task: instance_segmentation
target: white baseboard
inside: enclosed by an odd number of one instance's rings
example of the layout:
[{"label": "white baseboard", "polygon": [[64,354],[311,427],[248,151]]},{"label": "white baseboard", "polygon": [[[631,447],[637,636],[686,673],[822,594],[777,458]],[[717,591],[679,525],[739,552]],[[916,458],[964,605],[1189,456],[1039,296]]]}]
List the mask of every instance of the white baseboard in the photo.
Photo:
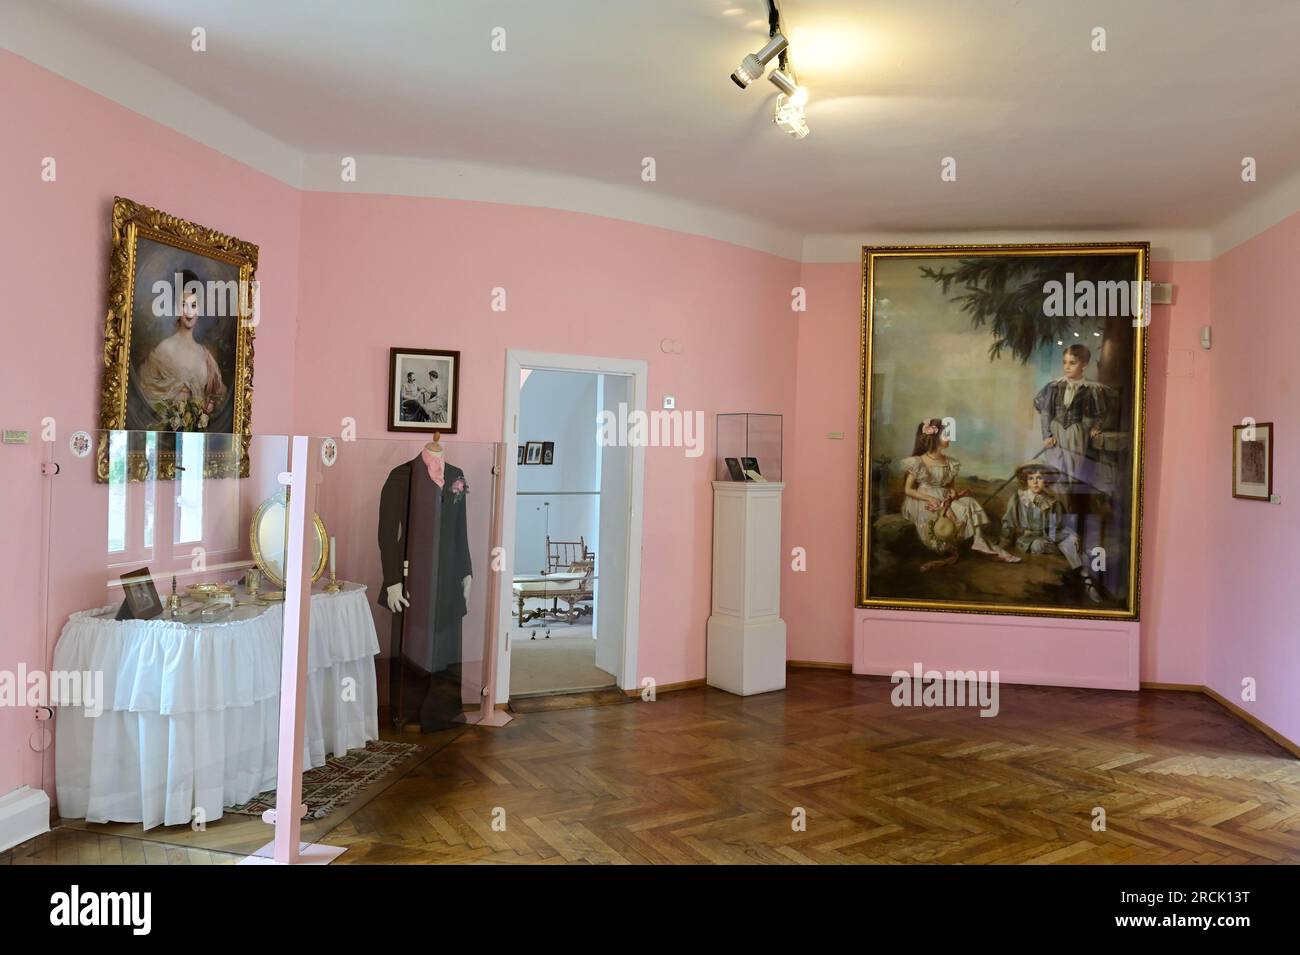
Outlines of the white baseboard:
[{"label": "white baseboard", "polygon": [[0,797],[0,851],[4,851],[39,835],[49,831],[50,809],[49,796],[43,791],[24,786]]}]

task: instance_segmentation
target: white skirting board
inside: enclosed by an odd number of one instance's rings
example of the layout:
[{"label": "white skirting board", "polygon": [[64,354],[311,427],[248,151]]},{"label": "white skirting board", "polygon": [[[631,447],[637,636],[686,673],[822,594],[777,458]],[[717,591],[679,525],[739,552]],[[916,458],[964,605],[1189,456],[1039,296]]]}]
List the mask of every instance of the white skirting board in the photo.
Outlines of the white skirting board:
[{"label": "white skirting board", "polygon": [[50,803],[48,795],[43,791],[24,786],[0,797],[0,851],[4,851],[39,835],[49,831]]}]

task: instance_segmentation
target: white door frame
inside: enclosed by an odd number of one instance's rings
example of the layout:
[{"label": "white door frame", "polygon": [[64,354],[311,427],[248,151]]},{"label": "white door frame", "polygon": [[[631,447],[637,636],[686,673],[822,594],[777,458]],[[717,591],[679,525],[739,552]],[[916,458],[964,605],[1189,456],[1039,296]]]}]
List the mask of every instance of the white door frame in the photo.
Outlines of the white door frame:
[{"label": "white door frame", "polygon": [[[621,359],[507,349],[503,409],[503,441],[506,445],[504,483],[504,508],[501,539],[505,551],[502,571],[505,584],[513,579],[515,562],[516,500],[518,475],[517,446],[521,443],[518,429],[521,371],[525,369],[576,372],[627,376],[632,380],[628,411],[647,411],[648,362],[640,359]],[[620,686],[623,690],[637,689],[637,659],[643,515],[644,469],[644,446],[633,446],[628,521],[628,544],[625,613]],[[503,585],[500,590],[502,633],[497,648],[496,703],[508,703],[510,680],[510,636],[512,628],[513,587]]]}]

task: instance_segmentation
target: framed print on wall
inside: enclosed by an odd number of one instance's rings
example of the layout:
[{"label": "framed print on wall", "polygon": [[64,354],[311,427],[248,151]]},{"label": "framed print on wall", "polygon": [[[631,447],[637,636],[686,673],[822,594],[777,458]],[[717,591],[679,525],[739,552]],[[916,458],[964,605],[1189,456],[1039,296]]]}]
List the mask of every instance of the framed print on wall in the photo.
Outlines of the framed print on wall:
[{"label": "framed print on wall", "polygon": [[1270,502],[1273,492],[1273,422],[1262,423],[1237,425],[1233,427],[1232,496],[1239,499]]},{"label": "framed print on wall", "polygon": [[542,450],[541,465],[552,465],[554,462],[554,442],[547,441],[542,443]]},{"label": "framed print on wall", "polygon": [[863,247],[857,607],[1137,620],[1139,611],[1141,503],[1149,245],[1135,242],[1045,245]]},{"label": "framed print on wall", "polygon": [[540,465],[542,462],[543,443],[539,441],[526,441],[525,464],[532,465]]},{"label": "framed print on wall", "polygon": [[460,351],[402,348],[390,348],[390,357],[388,428],[390,432],[428,432],[453,433],[457,432]]},{"label": "framed print on wall", "polygon": [[256,285],[258,246],[117,196],[113,202],[109,279],[109,302],[104,331],[104,371],[96,475],[99,482],[109,481],[109,431],[128,431],[123,472],[126,479],[175,478],[176,432],[204,432],[203,469],[205,477],[249,475]]}]

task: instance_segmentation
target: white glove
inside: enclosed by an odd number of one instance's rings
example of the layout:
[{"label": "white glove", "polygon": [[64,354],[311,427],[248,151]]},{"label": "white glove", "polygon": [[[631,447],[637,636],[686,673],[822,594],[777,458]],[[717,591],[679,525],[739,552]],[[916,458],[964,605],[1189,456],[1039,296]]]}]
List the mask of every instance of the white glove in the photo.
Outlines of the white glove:
[{"label": "white glove", "polygon": [[[409,605],[409,600],[402,594],[402,585],[398,583],[388,586],[386,593],[386,603],[391,612],[397,613]],[[468,604],[472,585],[472,576],[468,575],[462,579],[464,599]]]},{"label": "white glove", "polygon": [[409,600],[402,594],[402,583],[396,583],[387,587],[386,594],[386,602],[389,609],[394,613],[401,612],[405,607],[409,606]]}]

